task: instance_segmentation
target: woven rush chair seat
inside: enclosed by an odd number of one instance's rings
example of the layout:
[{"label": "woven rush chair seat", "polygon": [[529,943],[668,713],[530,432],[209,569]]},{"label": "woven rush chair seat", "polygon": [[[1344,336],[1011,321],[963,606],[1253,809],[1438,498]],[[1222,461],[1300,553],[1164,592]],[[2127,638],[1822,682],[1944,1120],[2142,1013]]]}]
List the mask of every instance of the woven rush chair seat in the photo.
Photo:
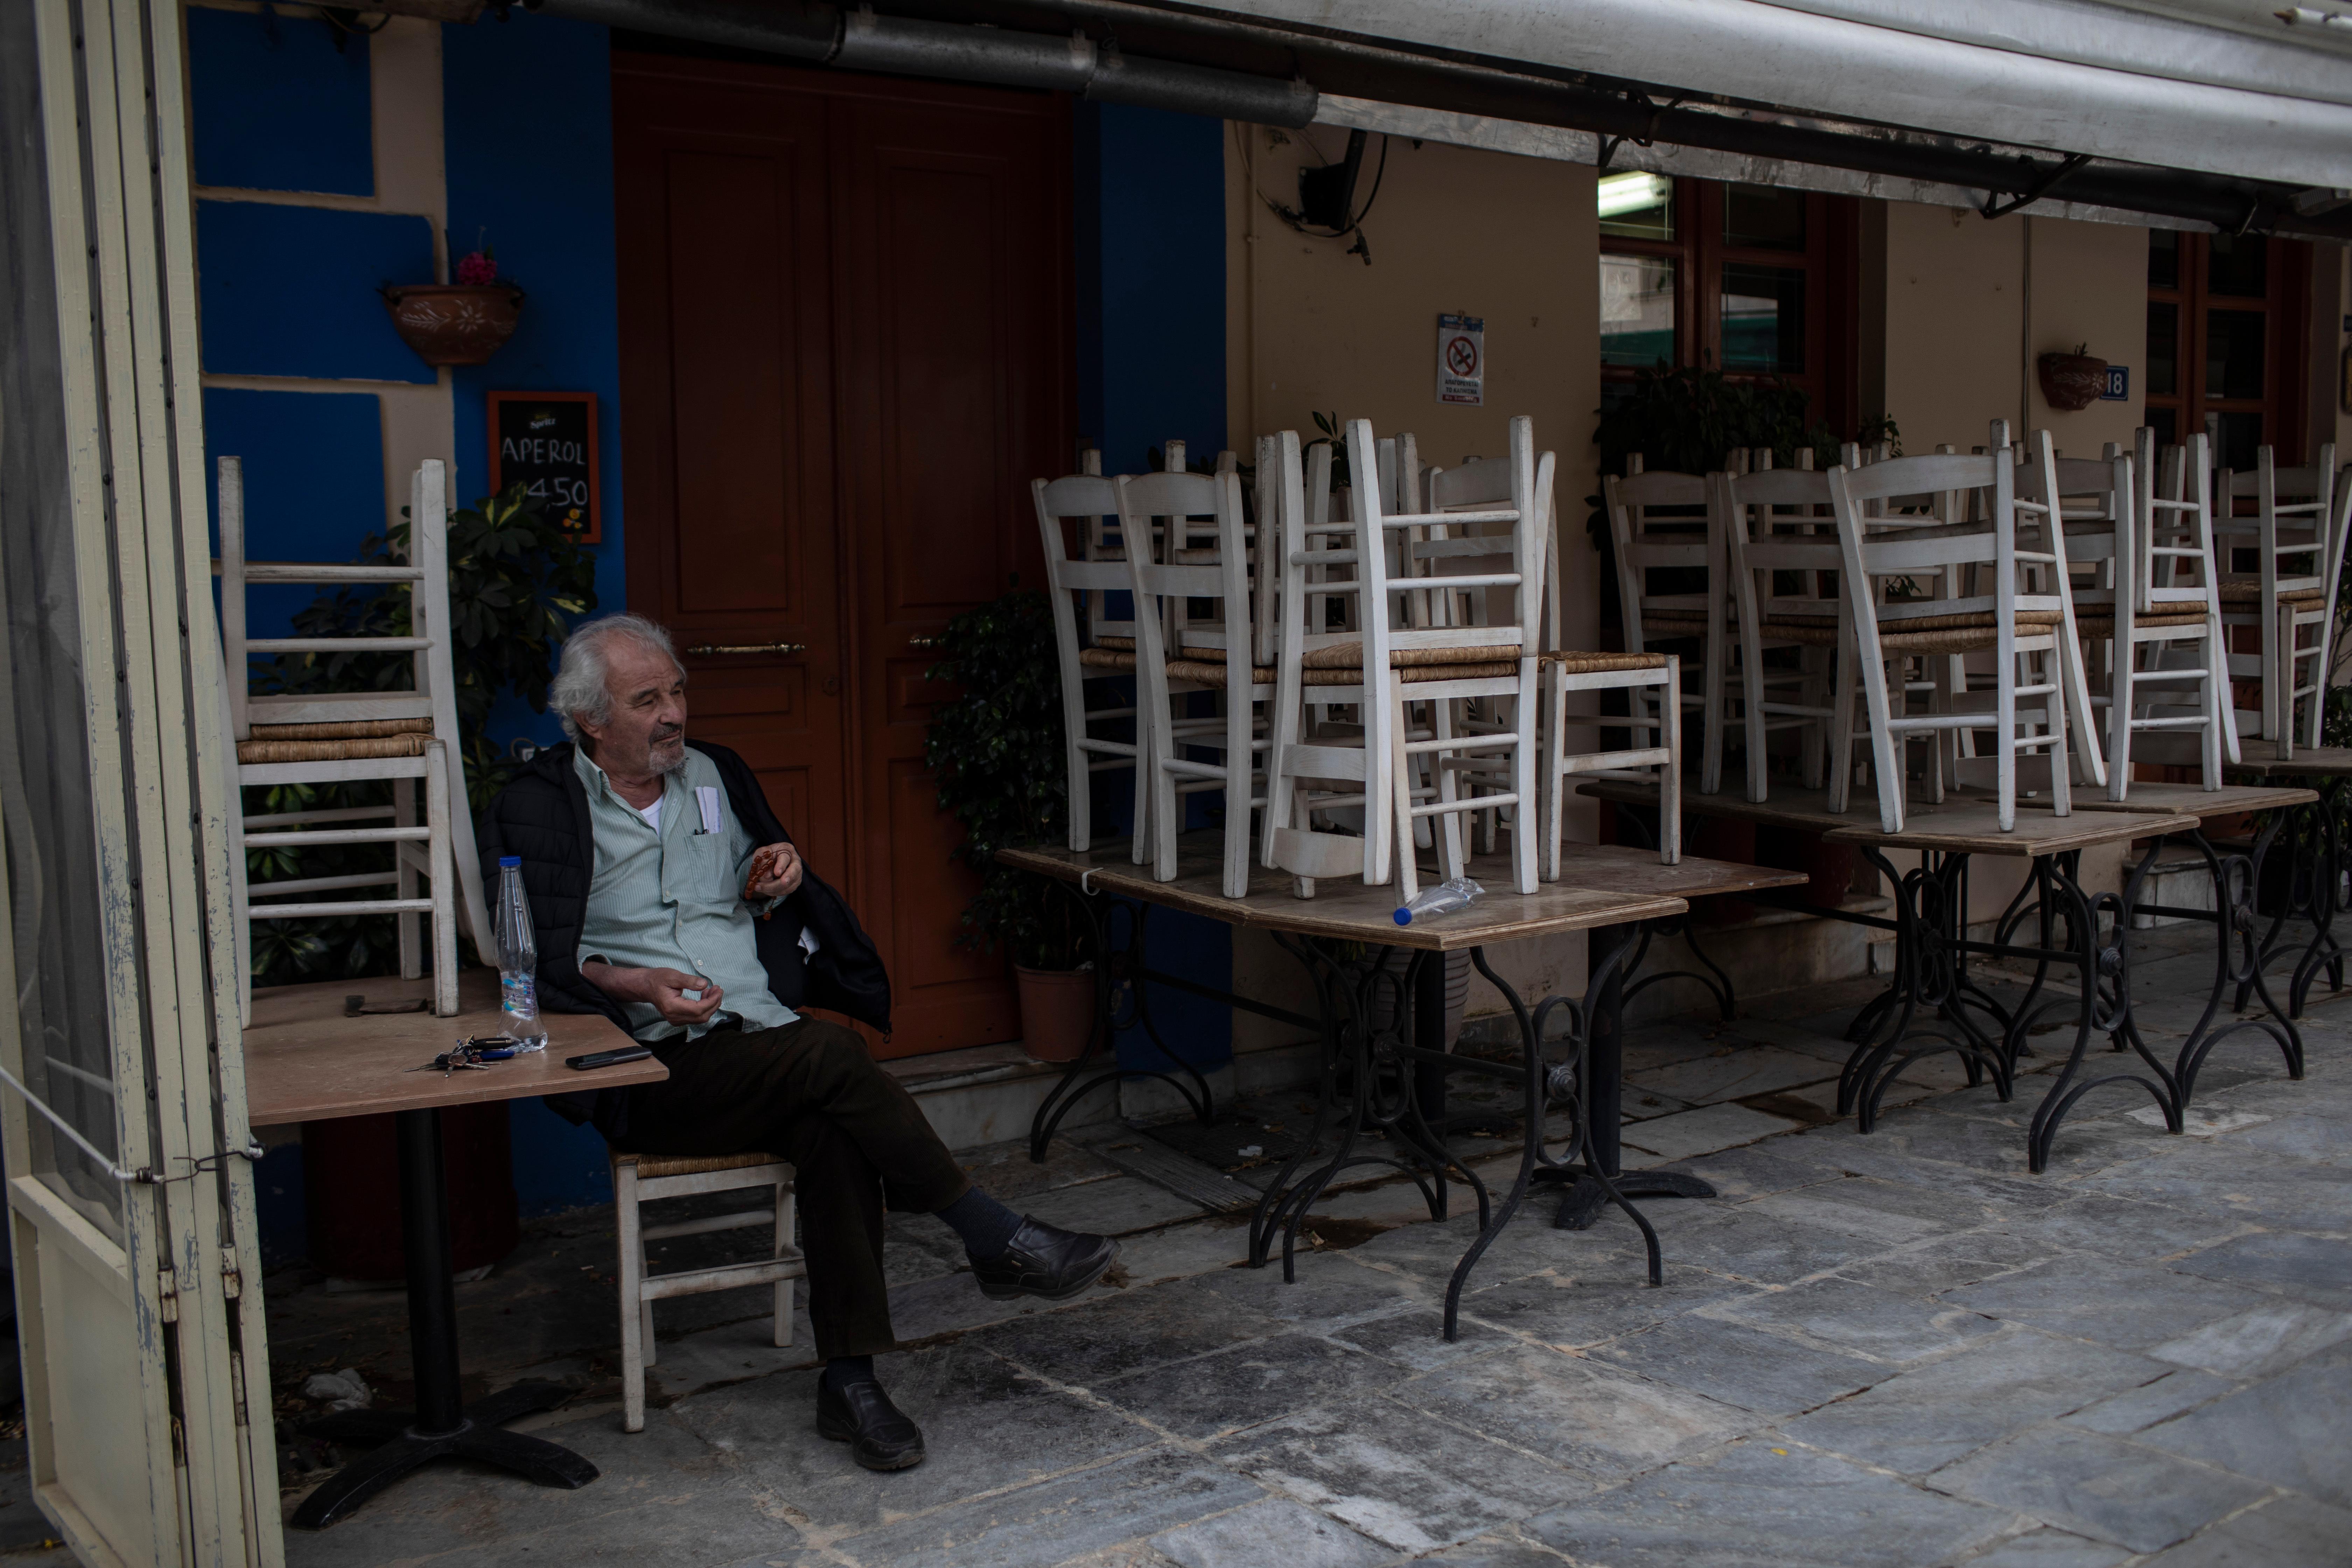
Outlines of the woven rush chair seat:
[{"label": "woven rush chair seat", "polygon": [[1705,612],[1668,609],[1645,609],[1641,613],[1644,632],[1653,636],[1695,636],[1706,632],[1708,619]]},{"label": "woven rush chair seat", "polygon": [[1092,647],[1097,649],[1122,650],[1131,653],[1135,647],[1135,638],[1123,637],[1099,637],[1095,638]]},{"label": "woven rush chair seat", "polygon": [[252,739],[236,742],[237,761],[249,763],[341,761],[425,755],[433,740],[433,721],[429,719],[339,721],[251,726]]},{"label": "woven rush chair seat", "polygon": [[756,1168],[782,1162],[779,1155],[757,1152],[729,1155],[698,1156],[669,1156],[633,1153],[617,1150],[613,1152],[614,1159],[634,1161],[641,1179]]},{"label": "woven rush chair seat", "polygon": [[[1408,666],[1399,669],[1398,679],[1401,685],[1462,679],[1510,679],[1517,675],[1517,663],[1515,659],[1475,664],[1454,663]],[[1166,667],[1168,679],[1216,686],[1224,683],[1224,663],[1189,658],[1170,660]],[[1304,685],[1310,687],[1354,687],[1361,684],[1361,669],[1354,666],[1334,668],[1308,668],[1304,671]],[[1251,673],[1252,685],[1273,686],[1279,680],[1279,670],[1269,667],[1254,667]]]},{"label": "woven rush chair seat", "polygon": [[[1464,647],[1392,647],[1390,651],[1390,668],[1400,669],[1433,665],[1474,665],[1504,662],[1515,663],[1522,657],[1519,645],[1489,645]],[[1361,644],[1350,642],[1311,650],[1301,658],[1305,669],[1360,669],[1363,663]]]},{"label": "woven rush chair seat", "polygon": [[[2218,598],[2225,605],[2258,604],[2262,598],[2262,584],[2259,577],[2225,577],[2216,584]],[[2313,587],[2280,591],[2276,600],[2283,604],[2308,605],[2321,603],[2327,597],[2325,587]]]},{"label": "woven rush chair seat", "polygon": [[[2206,621],[2206,608],[2194,605],[2177,605],[2136,613],[2133,618],[2135,626],[2140,628],[2168,626],[2201,626]],[[2112,611],[2100,609],[2077,613],[2077,628],[2086,634],[2105,635],[2116,622]]]},{"label": "woven rush chair seat", "polygon": [[[1879,641],[1885,650],[1904,653],[1945,654],[1978,651],[1996,646],[1997,628],[1992,613],[1965,613],[1879,621]],[[1767,637],[1810,646],[1835,647],[1838,632],[1834,621],[1808,617],[1767,617],[1762,627]],[[2014,621],[2021,635],[2057,626],[2063,618],[2058,611],[2023,611],[2017,614]]]},{"label": "woven rush chair seat", "polygon": [[1601,652],[1572,650],[1548,650],[1538,656],[1543,664],[1571,675],[1628,672],[1667,668],[1669,656],[1664,654]]},{"label": "woven rush chair seat", "polygon": [[1121,651],[1113,647],[1097,647],[1079,650],[1078,662],[1085,667],[1121,671],[1134,671],[1137,664],[1137,656],[1131,651]]}]

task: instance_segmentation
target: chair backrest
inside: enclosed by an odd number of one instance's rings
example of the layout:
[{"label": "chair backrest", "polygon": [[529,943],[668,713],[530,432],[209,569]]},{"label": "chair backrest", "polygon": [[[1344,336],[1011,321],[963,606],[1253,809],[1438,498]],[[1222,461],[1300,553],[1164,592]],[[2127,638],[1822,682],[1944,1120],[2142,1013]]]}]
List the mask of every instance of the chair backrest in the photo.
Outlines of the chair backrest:
[{"label": "chair backrest", "polygon": [[[1705,614],[1717,602],[1713,577],[1721,557],[1707,514],[1708,485],[1701,476],[1664,471],[1634,471],[1638,458],[1629,460],[1627,476],[1602,478],[1604,508],[1610,527],[1619,585],[1621,623],[1627,649],[1645,652],[1649,638],[1658,635],[1644,623],[1647,613],[1662,611]],[[1702,584],[1700,589],[1652,593],[1648,583],[1651,570],[1698,571]],[[1669,631],[1663,636],[1689,635]]]},{"label": "chair backrest", "polygon": [[[1157,700],[1165,700],[1165,662],[1191,651],[1223,650],[1227,660],[1227,684],[1247,691],[1253,648],[1249,634],[1249,571],[1238,474],[1230,470],[1214,476],[1170,471],[1114,479],[1115,505],[1124,538],[1148,539],[1152,519],[1166,519],[1171,535],[1213,533],[1217,558],[1213,563],[1157,561],[1148,549],[1129,549],[1126,564],[1136,604],[1138,668]],[[1188,646],[1171,648],[1161,606],[1169,600],[1212,600],[1219,617],[1213,622],[1187,622],[1181,629]],[[1244,627],[1235,647],[1231,627]]]},{"label": "chair backrest", "polygon": [[[2341,558],[2341,534],[2345,520],[2336,503],[2336,479],[2333,443],[2322,447],[2318,462],[2287,469],[2275,467],[2272,447],[2259,447],[2253,471],[2221,470],[2215,483],[2213,528],[2221,548],[2244,549],[2251,539],[2265,593],[2329,586]],[[2251,515],[2238,515],[2237,502],[2252,497],[2255,508]],[[2294,564],[2282,571],[2283,560]]]},{"label": "chair backrest", "polygon": [[[1368,582],[1364,596],[1365,661],[1369,668],[1375,658],[1374,633],[1384,648],[1427,647],[1516,647],[1531,658],[1541,645],[1548,510],[1538,487],[1550,477],[1551,465],[1534,451],[1531,421],[1522,415],[1510,420],[1508,456],[1499,463],[1481,462],[1445,471],[1428,487],[1445,501],[1445,510],[1391,513],[1378,494],[1357,491],[1354,543]],[[1475,626],[1451,626],[1415,620],[1395,595],[1431,593],[1413,577],[1390,575],[1386,560],[1393,534],[1402,542],[1436,524],[1446,525],[1452,536],[1414,546],[1471,569],[1446,574],[1443,593],[1450,596],[1484,590],[1484,619]],[[1360,472],[1375,471],[1376,446],[1369,420],[1356,419],[1348,425],[1351,465]]]},{"label": "chair backrest", "polygon": [[1828,473],[1808,468],[1770,468],[1769,449],[1759,453],[1766,466],[1711,476],[1710,506],[1727,546],[1726,564],[1736,614],[1743,626],[1759,623],[1762,616],[1835,617],[1838,607],[1836,574],[1842,568],[1842,552],[1830,496]]},{"label": "chair backrest", "polygon": [[[1845,589],[1853,614],[1885,624],[1945,615],[1992,613],[2006,624],[2018,610],[2072,612],[2066,584],[2063,531],[2051,524],[2049,508],[2015,498],[2015,469],[2007,448],[1979,455],[1936,454],[1887,459],[1857,471],[1842,466],[1831,471],[1831,491],[1846,568]],[[1974,509],[1985,521],[1895,530],[1871,527],[1863,507],[1869,500],[1925,493],[1965,494],[1981,492]],[[1990,593],[1879,599],[1878,585],[1891,579],[1940,576],[1952,584],[1961,567],[1990,565]]]},{"label": "chair backrest", "polygon": [[[252,740],[252,725],[311,724],[386,720],[431,720],[454,752],[457,748],[454,682],[446,637],[448,626],[446,469],[436,458],[425,461],[412,480],[408,561],[377,564],[251,561],[247,557],[241,458],[223,456],[217,465],[221,528],[221,626],[230,717],[236,740]],[[404,587],[411,595],[411,633],[400,637],[318,637],[257,638],[248,636],[247,590],[252,584],[274,584]],[[362,652],[408,652],[412,661],[414,689],[253,696],[250,663],[255,656],[294,653],[332,654]]]},{"label": "chair backrest", "polygon": [[[1073,700],[1081,689],[1080,649],[1104,634],[1127,639],[1134,637],[1131,607],[1127,619],[1105,624],[1111,595],[1131,596],[1131,584],[1123,556],[1103,559],[1073,559],[1068,552],[1064,519],[1075,519],[1082,549],[1097,546],[1108,534],[1104,520],[1117,521],[1117,496],[1113,480],[1085,473],[1052,480],[1034,479],[1032,489],[1041,536],[1064,692]],[[1082,605],[1087,612],[1083,626],[1078,613]]]},{"label": "chair backrest", "polygon": [[[1424,474],[1424,504],[1430,516],[1448,520],[1411,533],[1406,562],[1413,575],[1449,579],[1446,588],[1405,596],[1415,626],[1486,626],[1516,614],[1506,594],[1500,608],[1490,591],[1459,587],[1459,578],[1514,570],[1517,545],[1513,526],[1451,521],[1466,513],[1516,506],[1511,459],[1467,459],[1456,468],[1430,468]],[[1554,497],[1555,455],[1547,451],[1537,458],[1533,497],[1536,510],[1533,531],[1542,561],[1539,646],[1545,649],[1559,647],[1560,614]]]}]

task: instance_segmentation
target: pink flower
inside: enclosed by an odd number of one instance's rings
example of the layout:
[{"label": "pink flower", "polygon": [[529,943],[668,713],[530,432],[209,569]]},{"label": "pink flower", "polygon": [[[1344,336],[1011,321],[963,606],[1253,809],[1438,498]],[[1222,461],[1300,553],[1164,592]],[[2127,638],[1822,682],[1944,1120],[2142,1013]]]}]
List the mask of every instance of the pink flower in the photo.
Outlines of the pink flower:
[{"label": "pink flower", "polygon": [[477,251],[467,256],[458,262],[457,272],[457,282],[472,286],[497,282],[497,264],[493,254],[484,251]]}]

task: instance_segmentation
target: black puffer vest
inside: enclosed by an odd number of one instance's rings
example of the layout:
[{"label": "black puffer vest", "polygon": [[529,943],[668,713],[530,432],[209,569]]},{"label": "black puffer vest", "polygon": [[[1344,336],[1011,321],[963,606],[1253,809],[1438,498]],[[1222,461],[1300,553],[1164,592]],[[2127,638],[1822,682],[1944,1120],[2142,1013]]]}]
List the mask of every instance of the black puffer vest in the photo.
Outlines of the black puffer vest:
[{"label": "black puffer vest", "polygon": [[[574,747],[568,742],[543,752],[485,808],[478,834],[485,889],[495,902],[500,856],[517,855],[535,924],[540,1005],[548,1012],[600,1013],[625,1028],[622,1007],[580,974],[577,955],[594,867],[593,831],[586,794],[574,768]],[[891,987],[878,952],[841,895],[805,866],[802,884],[768,919],[755,923],[756,947],[774,997],[788,1007],[826,1009],[889,1032]],[[735,752],[713,742],[688,741],[717,767],[733,812],[759,845],[790,841],[750,768]],[[593,1120],[604,1128],[619,1107],[600,1102],[618,1090],[548,1097],[547,1103],[574,1123]],[[818,952],[807,955],[799,943],[803,929],[815,935]]]}]

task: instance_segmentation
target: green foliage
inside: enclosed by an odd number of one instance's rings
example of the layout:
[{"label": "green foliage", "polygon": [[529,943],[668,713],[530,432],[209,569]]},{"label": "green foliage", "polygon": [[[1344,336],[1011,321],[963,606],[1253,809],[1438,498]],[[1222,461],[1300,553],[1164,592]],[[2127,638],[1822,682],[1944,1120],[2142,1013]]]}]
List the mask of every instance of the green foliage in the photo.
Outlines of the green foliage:
[{"label": "green foliage", "polygon": [[1336,488],[1350,486],[1349,450],[1343,421],[1338,413],[1328,414],[1315,412],[1312,416],[1323,440],[1333,449],[1332,485]]},{"label": "green foliage", "polygon": [[1079,962],[1077,921],[1066,897],[1039,877],[995,864],[998,850],[1057,841],[1066,832],[1067,808],[1064,719],[1050,605],[1035,591],[1018,590],[950,620],[938,644],[942,658],[926,678],[961,688],[959,696],[934,705],[927,739],[927,765],[937,774],[940,807],[956,814],[967,836],[955,854],[982,876],[982,888],[964,911],[959,945],[991,950],[1007,943],[1016,963],[1031,968],[1071,969]]},{"label": "green foliage", "polygon": [[[1819,421],[1808,422],[1805,392],[1772,378],[1732,380],[1720,372],[1662,366],[1636,372],[1630,394],[1602,408],[1594,438],[1601,449],[1602,472],[1622,475],[1627,454],[1640,452],[1648,469],[1702,474],[1721,469],[1727,453],[1736,448],[1771,447],[1778,466],[1793,466],[1800,448],[1812,449],[1816,467],[1826,468],[1839,461],[1839,438]],[[1891,439],[1900,454],[1899,433],[1892,418],[1864,426],[1854,439],[1866,446]]]},{"label": "green foliage", "polygon": [[[486,733],[491,711],[506,691],[518,691],[541,712],[553,663],[571,620],[593,611],[595,557],[549,519],[519,484],[450,514],[447,547],[455,694],[471,810],[486,804],[515,773]],[[387,973],[396,954],[391,915],[255,925],[253,958],[256,985]],[[253,661],[252,680],[258,693],[410,690],[414,664],[404,653],[284,654]],[[299,637],[398,637],[410,635],[412,601],[404,589],[326,589],[292,619]],[[354,874],[383,868],[382,847],[341,846],[304,851],[248,850],[249,881]],[[249,815],[342,808],[389,802],[391,785],[372,781],[352,784],[257,788],[245,793]],[[410,526],[404,508],[399,524],[362,541],[360,563],[380,564],[406,557]],[[383,896],[377,888],[355,889],[349,897]]]}]

